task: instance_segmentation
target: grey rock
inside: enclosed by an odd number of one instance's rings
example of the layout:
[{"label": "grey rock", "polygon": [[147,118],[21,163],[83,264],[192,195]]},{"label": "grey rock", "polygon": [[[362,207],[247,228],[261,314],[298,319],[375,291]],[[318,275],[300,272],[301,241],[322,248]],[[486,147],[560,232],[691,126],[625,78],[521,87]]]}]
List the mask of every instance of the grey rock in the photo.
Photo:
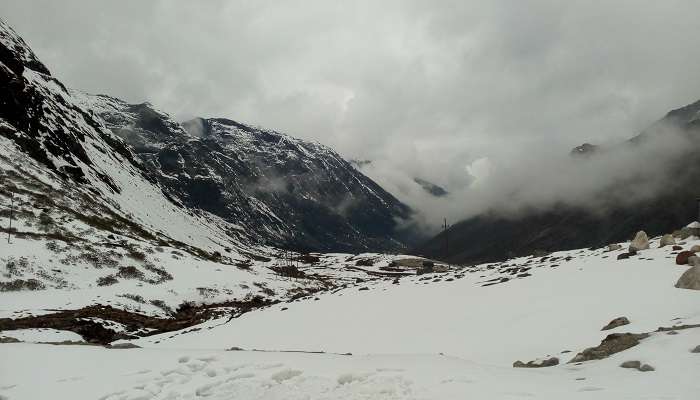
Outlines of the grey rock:
[{"label": "grey rock", "polygon": [[620,326],[628,325],[630,322],[628,318],[623,316],[622,317],[618,317],[609,322],[606,326],[605,326],[600,330],[608,330],[616,328]]},{"label": "grey rock", "polygon": [[622,246],[619,244],[609,244],[608,247],[608,251],[614,251],[622,249]]},{"label": "grey rock", "polygon": [[649,240],[647,234],[643,231],[639,231],[635,236],[630,245],[630,250],[634,249],[634,250],[638,251],[642,250],[649,249]]},{"label": "grey rock", "polygon": [[556,357],[549,358],[541,359],[530,361],[526,363],[519,360],[513,363],[513,368],[538,368],[555,366],[559,364],[559,359]]},{"label": "grey rock", "polygon": [[674,238],[673,235],[669,234],[668,234],[661,236],[659,247],[663,247],[669,245],[675,245],[676,243]]},{"label": "grey rock", "polygon": [[639,369],[639,371],[644,372],[655,371],[655,368],[648,364],[643,364]]},{"label": "grey rock", "polygon": [[692,348],[691,353],[700,353],[700,345],[696,346],[693,350]]},{"label": "grey rock", "polygon": [[621,364],[620,363],[620,367],[625,368],[639,369],[641,366],[642,365],[640,361],[633,360],[635,361],[626,361]]},{"label": "grey rock", "polygon": [[107,346],[108,348],[113,349],[129,349],[140,348],[142,347],[132,343],[119,343]]},{"label": "grey rock", "polygon": [[695,290],[700,290],[700,266],[693,266],[683,273],[675,285],[676,288]]}]

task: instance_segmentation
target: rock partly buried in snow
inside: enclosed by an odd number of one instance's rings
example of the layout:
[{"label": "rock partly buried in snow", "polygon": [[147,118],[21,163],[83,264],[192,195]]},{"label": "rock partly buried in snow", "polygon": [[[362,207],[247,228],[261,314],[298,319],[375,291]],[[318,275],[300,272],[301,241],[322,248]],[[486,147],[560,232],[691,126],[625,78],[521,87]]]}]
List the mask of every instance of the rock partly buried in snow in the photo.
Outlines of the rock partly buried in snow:
[{"label": "rock partly buried in snow", "polygon": [[630,254],[628,253],[622,253],[617,256],[617,260],[628,259],[630,256]]},{"label": "rock partly buried in snow", "polygon": [[700,266],[693,266],[683,273],[675,285],[676,288],[696,290],[700,290]]},{"label": "rock partly buried in snow", "polygon": [[637,233],[629,246],[630,250],[640,251],[641,250],[649,249],[649,240],[647,234],[643,231],[636,232]]},{"label": "rock partly buried in snow", "polygon": [[630,322],[628,318],[623,316],[614,319],[601,329],[602,330],[608,330],[616,328],[620,326],[628,325]]},{"label": "rock partly buried in snow", "polygon": [[18,339],[17,338],[11,337],[0,336],[0,343],[18,343],[22,341]]},{"label": "rock partly buried in snow", "polygon": [[638,370],[642,372],[656,371],[655,370],[655,368],[648,364],[643,364]]},{"label": "rock partly buried in snow", "polygon": [[620,363],[620,367],[625,368],[639,369],[641,366],[642,365],[640,361],[632,360],[634,361],[626,361],[621,364]]},{"label": "rock partly buried in snow", "polygon": [[688,258],[687,264],[690,266],[696,266],[700,265],[700,257],[696,256],[698,255],[693,255]]},{"label": "rock partly buried in snow", "polygon": [[688,260],[690,257],[695,255],[695,253],[691,251],[682,251],[676,255],[676,264],[679,265],[684,265],[688,264]]},{"label": "rock partly buried in snow", "polygon": [[609,244],[608,247],[608,251],[614,251],[622,249],[622,246],[619,244]]},{"label": "rock partly buried in snow", "polygon": [[692,348],[691,353],[700,353],[700,345],[696,346],[693,350]]},{"label": "rock partly buried in snow", "polygon": [[513,368],[535,368],[548,367],[555,366],[559,364],[559,359],[556,357],[550,357],[552,358],[539,359],[531,361],[525,363],[519,360],[513,363]]},{"label": "rock partly buried in snow", "polygon": [[675,244],[672,248],[672,250],[677,251],[682,250],[682,246],[676,245]]},{"label": "rock partly buried in snow", "polygon": [[141,348],[141,346],[139,346],[133,343],[126,342],[124,343],[118,343],[106,346],[107,348],[114,349],[128,349]]},{"label": "rock partly buried in snow", "polygon": [[695,253],[700,252],[700,245],[693,245],[690,249],[690,251]]},{"label": "rock partly buried in snow", "polygon": [[674,238],[673,235],[669,234],[665,234],[667,235],[663,235],[660,241],[659,247],[663,247],[669,245],[675,245],[676,243]]},{"label": "rock partly buried in snow", "polygon": [[648,333],[635,334],[633,333],[614,333],[609,335],[601,341],[601,344],[595,347],[588,348],[577,354],[569,363],[573,363],[586,361],[603,359],[611,355],[638,345],[640,340],[649,337]]}]

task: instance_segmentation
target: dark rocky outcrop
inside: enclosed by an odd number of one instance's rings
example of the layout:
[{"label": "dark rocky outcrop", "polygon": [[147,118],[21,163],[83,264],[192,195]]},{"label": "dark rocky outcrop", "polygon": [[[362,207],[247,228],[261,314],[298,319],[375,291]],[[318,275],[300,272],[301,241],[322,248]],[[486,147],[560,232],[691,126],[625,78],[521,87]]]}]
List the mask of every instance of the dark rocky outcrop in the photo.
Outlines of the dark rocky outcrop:
[{"label": "dark rocky outcrop", "polygon": [[569,363],[574,363],[586,361],[603,359],[613,354],[626,350],[639,344],[640,340],[649,337],[648,333],[635,334],[633,333],[615,333],[607,336],[598,346],[594,347],[588,348],[577,354]]}]

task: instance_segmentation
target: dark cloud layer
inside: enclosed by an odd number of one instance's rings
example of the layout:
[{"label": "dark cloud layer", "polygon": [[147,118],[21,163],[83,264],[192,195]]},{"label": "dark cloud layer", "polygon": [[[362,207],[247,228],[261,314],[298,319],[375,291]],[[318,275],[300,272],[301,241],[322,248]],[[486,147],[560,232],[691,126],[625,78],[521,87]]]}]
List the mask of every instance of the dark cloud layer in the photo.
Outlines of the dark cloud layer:
[{"label": "dark cloud layer", "polygon": [[[553,162],[584,141],[611,143],[633,135],[670,109],[700,99],[700,54],[694,40],[700,36],[696,0],[590,2],[586,1],[324,1],[68,1],[0,0],[0,13],[26,39],[52,71],[69,86],[91,92],[108,93],[132,102],[148,101],[182,119],[198,116],[222,116],[267,127],[330,145],[349,158],[375,160],[368,173],[409,204],[421,210],[426,221],[439,220],[442,213],[454,219],[481,211],[517,183],[502,174],[517,174],[517,181],[537,179],[536,191],[522,202],[535,202],[545,193],[579,193],[580,187],[570,187],[558,177],[562,170]],[[412,180],[417,176],[445,187],[454,195],[430,200]],[[584,187],[588,191],[603,183],[594,179]]]}]

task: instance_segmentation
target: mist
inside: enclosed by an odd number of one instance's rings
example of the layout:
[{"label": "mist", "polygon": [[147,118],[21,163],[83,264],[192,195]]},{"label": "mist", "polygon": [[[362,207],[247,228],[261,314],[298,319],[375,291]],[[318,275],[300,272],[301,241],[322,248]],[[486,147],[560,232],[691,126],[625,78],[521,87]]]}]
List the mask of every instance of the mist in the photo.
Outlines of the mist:
[{"label": "mist", "polygon": [[[599,154],[585,161],[569,157],[570,149],[585,142],[611,146],[637,134],[668,111],[700,99],[700,55],[694,43],[700,32],[694,0],[646,1],[619,0],[600,4],[587,1],[384,1],[333,2],[312,0],[303,2],[187,1],[0,1],[3,16],[19,32],[58,78],[71,87],[93,93],[106,93],[134,103],[148,101],[182,121],[197,117],[222,117],[272,129],[328,145],[349,159],[373,161],[362,170],[416,211],[416,220],[434,230],[444,217],[456,221],[492,209],[510,214],[565,203],[594,210],[603,208],[597,192],[617,182],[637,178],[634,192],[618,196],[617,203],[647,197],[666,179],[661,167],[683,149],[684,139],[674,134],[632,150]],[[413,182],[417,177],[444,187],[451,194],[435,199]]]}]

